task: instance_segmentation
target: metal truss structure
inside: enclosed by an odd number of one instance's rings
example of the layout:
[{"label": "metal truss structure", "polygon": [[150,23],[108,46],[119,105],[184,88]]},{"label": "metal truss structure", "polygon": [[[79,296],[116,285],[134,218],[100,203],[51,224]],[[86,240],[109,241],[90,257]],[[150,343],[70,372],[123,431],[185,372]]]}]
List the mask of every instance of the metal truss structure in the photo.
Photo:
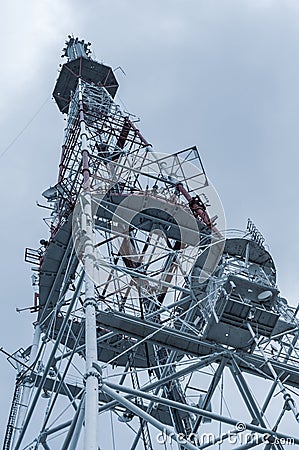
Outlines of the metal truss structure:
[{"label": "metal truss structure", "polygon": [[16,384],[2,450],[39,449],[53,450],[80,449],[163,449],[233,448],[242,449],[249,448],[282,449],[299,442],[298,433],[299,414],[295,402],[299,386],[298,313],[281,296],[276,284],[276,270],[271,256],[264,246],[262,236],[250,220],[246,232],[224,233],[223,215],[219,201],[208,181],[197,148],[193,147],[170,155],[155,153],[131,119],[114,101],[118,85],[112,69],[90,58],[89,44],[69,36],[65,51],[67,61],[62,67],[54,91],[54,97],[61,112],[68,115],[57,184],[43,193],[53,211],[49,220],[50,236],[38,250],[26,250],[26,259],[35,265],[35,301],[32,309],[37,313],[33,343],[26,349],[21,349],[8,358],[17,370]]}]

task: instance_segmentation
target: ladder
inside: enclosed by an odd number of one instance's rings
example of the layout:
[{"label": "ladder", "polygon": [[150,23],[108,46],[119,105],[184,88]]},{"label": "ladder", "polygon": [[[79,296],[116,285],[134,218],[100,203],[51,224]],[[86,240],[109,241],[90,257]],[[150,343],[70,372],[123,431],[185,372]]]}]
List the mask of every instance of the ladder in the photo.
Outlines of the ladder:
[{"label": "ladder", "polygon": [[22,385],[18,379],[17,379],[15,388],[11,407],[5,436],[3,446],[3,450],[10,450],[14,431],[15,429],[15,424],[19,406],[22,389]]},{"label": "ladder", "polygon": [[[141,433],[145,450],[153,450],[148,425],[146,421],[141,418],[139,418]],[[140,389],[140,386],[137,374],[136,373],[133,366],[133,355],[129,353],[129,358],[128,358],[130,363],[131,373],[132,385],[134,389]],[[142,406],[142,401],[140,398],[139,402],[139,406],[143,407]]]}]

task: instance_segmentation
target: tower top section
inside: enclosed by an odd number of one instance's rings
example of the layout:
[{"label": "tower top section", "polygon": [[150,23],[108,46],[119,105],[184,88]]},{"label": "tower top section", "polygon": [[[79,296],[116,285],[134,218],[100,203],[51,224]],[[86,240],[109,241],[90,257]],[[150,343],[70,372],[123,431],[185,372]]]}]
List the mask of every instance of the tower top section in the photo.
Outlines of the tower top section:
[{"label": "tower top section", "polygon": [[72,93],[75,92],[79,78],[91,84],[104,87],[110,95],[114,98],[118,88],[118,83],[111,67],[98,62],[91,58],[90,43],[87,43],[83,40],[69,36],[69,40],[66,43],[66,47],[64,48],[62,57],[66,56],[68,61],[64,64],[63,64],[53,92],[53,96],[59,108],[62,113],[67,113],[68,111]]},{"label": "tower top section", "polygon": [[70,35],[68,36],[69,40],[65,42],[66,46],[63,50],[62,58],[63,57],[67,57],[69,61],[74,60],[81,57],[88,59],[90,59],[91,51],[89,48],[91,44],[90,42],[87,43],[83,40],[79,40],[78,37],[75,38]]}]

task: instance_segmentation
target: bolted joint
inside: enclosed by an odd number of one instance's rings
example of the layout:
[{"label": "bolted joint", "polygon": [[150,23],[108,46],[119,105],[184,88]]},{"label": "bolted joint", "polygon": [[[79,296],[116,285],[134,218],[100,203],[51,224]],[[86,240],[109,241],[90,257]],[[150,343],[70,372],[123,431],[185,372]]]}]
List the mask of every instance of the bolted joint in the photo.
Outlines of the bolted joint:
[{"label": "bolted joint", "polygon": [[96,301],[93,297],[89,297],[87,298],[86,298],[83,305],[84,311],[86,311],[86,309],[88,306],[92,306],[97,310],[98,310],[98,306]]},{"label": "bolted joint", "polygon": [[295,402],[294,401],[290,395],[290,394],[287,393],[283,395],[285,402],[285,409],[287,410],[291,410],[291,408],[295,406]]},{"label": "bolted joint", "polygon": [[102,375],[98,372],[94,370],[87,371],[83,378],[83,381],[85,385],[88,378],[92,377],[97,378],[98,382],[99,389],[100,388],[101,388],[103,384],[103,382]]},{"label": "bolted joint", "polygon": [[[81,138],[85,137],[87,141],[89,138],[88,134],[86,132],[82,132],[81,134],[80,132],[80,138],[83,139]],[[83,149],[81,150],[82,152],[85,151],[89,156],[89,152],[88,149]],[[83,118],[83,121],[81,118],[80,123],[85,121],[84,120]]]}]

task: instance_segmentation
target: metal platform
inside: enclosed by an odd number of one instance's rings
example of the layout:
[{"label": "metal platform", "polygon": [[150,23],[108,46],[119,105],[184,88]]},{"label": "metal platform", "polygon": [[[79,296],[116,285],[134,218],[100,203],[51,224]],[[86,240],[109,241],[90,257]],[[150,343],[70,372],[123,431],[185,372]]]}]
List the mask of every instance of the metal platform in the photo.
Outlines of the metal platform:
[{"label": "metal platform", "polygon": [[[263,443],[265,449],[282,450],[281,442],[273,444],[273,439],[292,439],[292,444],[299,444],[299,439],[286,431],[284,416],[297,428],[299,420],[294,391],[299,389],[299,323],[296,310],[281,295],[276,282],[276,269],[272,258],[257,227],[250,221],[246,232],[232,237],[224,235],[225,222],[220,200],[207,178],[196,146],[168,154],[156,153],[128,115],[113,101],[118,85],[111,68],[91,59],[87,43],[70,36],[65,51],[68,61],[61,69],[53,94],[60,111],[68,114],[57,183],[43,193],[52,211],[49,237],[38,251],[27,251],[26,257],[39,277],[38,294],[34,283],[34,310],[37,314],[32,345],[11,355],[17,370],[16,388],[9,416],[4,450],[35,448],[70,450],[97,450],[101,448],[157,450],[162,446],[155,441],[158,430],[177,441],[179,450],[194,450],[218,445],[221,439],[226,446],[231,433],[240,437],[240,422],[250,441],[238,448],[250,448]],[[192,439],[206,430],[216,433],[215,441],[198,446]],[[118,443],[114,435],[115,428],[123,438]],[[257,379],[262,383],[263,389],[256,389]],[[98,425],[105,432],[97,436]],[[224,406],[230,411],[230,417],[226,417]],[[182,444],[178,436],[187,437]]]},{"label": "metal platform", "polygon": [[118,87],[118,83],[111,67],[99,63],[93,60],[81,57],[63,64],[53,92],[53,96],[58,106],[59,110],[63,113],[67,113],[68,111],[72,93],[76,91],[78,80],[80,78],[89,83],[92,83],[96,85],[105,87],[111,96],[115,97]]}]

